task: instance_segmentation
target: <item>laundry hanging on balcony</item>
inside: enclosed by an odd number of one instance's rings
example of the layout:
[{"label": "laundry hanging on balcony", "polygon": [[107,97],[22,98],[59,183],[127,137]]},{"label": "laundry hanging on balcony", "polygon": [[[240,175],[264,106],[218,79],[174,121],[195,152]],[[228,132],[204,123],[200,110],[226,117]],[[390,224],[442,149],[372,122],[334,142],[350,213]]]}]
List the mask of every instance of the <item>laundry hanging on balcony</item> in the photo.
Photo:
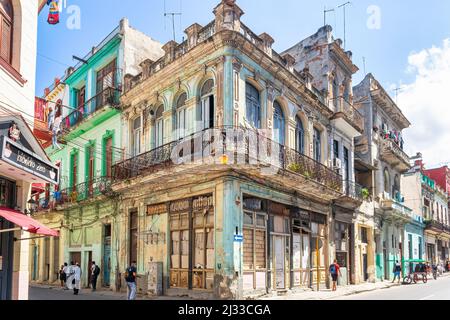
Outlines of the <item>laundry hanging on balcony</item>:
[{"label": "laundry hanging on balcony", "polygon": [[49,7],[48,23],[52,25],[55,25],[59,23],[59,12],[58,1],[54,0],[47,0],[47,4]]}]

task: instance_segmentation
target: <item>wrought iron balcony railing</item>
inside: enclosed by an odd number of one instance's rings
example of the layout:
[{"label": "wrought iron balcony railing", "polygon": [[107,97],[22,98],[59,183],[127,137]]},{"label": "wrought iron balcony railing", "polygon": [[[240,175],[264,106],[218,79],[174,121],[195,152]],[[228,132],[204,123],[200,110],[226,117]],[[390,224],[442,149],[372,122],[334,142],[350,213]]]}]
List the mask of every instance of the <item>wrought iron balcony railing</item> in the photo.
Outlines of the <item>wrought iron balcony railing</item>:
[{"label": "wrought iron balcony railing", "polygon": [[101,195],[107,195],[111,193],[111,178],[107,177],[101,177],[93,180],[84,182],[73,187],[68,188],[58,192],[55,192],[53,197],[56,205],[62,205],[70,203],[75,203],[88,200],[93,199]]},{"label": "wrought iron balcony railing", "polygon": [[95,96],[84,103],[62,120],[62,134],[67,133],[75,128],[86,119],[91,115],[98,111],[107,106],[111,106],[113,107],[118,106],[120,102],[121,90],[114,88],[108,88],[98,93],[96,96]]},{"label": "wrought iron balcony railing", "polygon": [[298,174],[322,184],[338,192],[342,192],[342,179],[340,175],[322,164],[294,150],[279,144],[269,139],[257,131],[241,128],[234,128],[230,129],[216,128],[199,132],[179,141],[172,142],[145,153],[119,163],[113,166],[113,177],[115,182],[132,179],[144,175],[148,175],[168,167],[177,165],[173,159],[174,153],[177,159],[183,158],[183,164],[187,162],[197,165],[204,165],[223,164],[239,166],[270,167],[276,169],[278,174],[280,169]]},{"label": "wrought iron balcony railing", "polygon": [[344,194],[348,197],[356,200],[361,201],[365,200],[369,198],[369,191],[358,184],[352,181],[344,181]]}]

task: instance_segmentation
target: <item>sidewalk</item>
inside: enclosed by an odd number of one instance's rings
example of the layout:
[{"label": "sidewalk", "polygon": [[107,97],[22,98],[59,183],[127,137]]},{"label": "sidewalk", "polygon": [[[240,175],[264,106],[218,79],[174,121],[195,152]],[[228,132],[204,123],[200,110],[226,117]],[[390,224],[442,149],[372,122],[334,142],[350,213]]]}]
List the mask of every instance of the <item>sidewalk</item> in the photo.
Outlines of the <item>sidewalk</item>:
[{"label": "sidewalk", "polygon": [[[371,283],[367,283],[356,285],[352,285],[340,287],[337,288],[337,291],[333,292],[329,289],[325,289],[320,291],[305,290],[304,292],[294,293],[289,293],[283,296],[266,296],[258,298],[264,300],[328,300],[346,296],[354,295],[362,293],[402,286],[402,284],[398,284],[398,282],[393,283],[390,281],[385,281],[383,282]],[[442,276],[438,277],[438,280],[446,277],[450,277],[450,273],[444,273]],[[432,279],[432,278],[428,281],[436,281]]]},{"label": "sidewalk", "polygon": [[[88,289],[81,289],[80,294],[93,300],[126,300],[127,296],[126,292],[116,292],[104,288],[100,288],[93,293],[91,289],[87,288]],[[140,294],[136,294],[136,300],[190,300],[185,297],[169,297],[165,296],[159,297],[144,296]],[[30,283],[30,288],[35,288],[48,290],[54,292],[60,292],[67,293],[67,292],[71,293],[71,290],[64,290],[58,286],[47,285],[49,284],[42,285],[33,283]]]}]

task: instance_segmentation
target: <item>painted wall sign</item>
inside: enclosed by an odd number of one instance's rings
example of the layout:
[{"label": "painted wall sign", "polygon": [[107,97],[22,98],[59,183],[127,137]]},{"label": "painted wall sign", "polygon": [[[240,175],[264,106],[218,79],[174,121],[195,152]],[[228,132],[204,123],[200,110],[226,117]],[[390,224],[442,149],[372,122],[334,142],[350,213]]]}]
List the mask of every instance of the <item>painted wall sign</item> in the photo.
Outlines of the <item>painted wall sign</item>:
[{"label": "painted wall sign", "polygon": [[147,214],[148,216],[162,214],[167,213],[167,204],[165,203],[162,204],[152,205],[147,206]]},{"label": "painted wall sign", "polygon": [[193,210],[197,210],[208,209],[212,207],[213,207],[213,196],[211,195],[209,196],[204,196],[196,198],[194,198],[193,203]]},{"label": "painted wall sign", "polygon": [[248,198],[244,200],[244,208],[248,210],[252,210],[261,211],[262,209],[262,200],[260,199],[252,198]]},{"label": "painted wall sign", "polygon": [[50,183],[57,185],[59,184],[59,169],[55,166],[48,162],[44,161],[30,151],[16,143],[12,140],[2,135],[1,140],[1,157],[0,159],[16,167],[34,175]]},{"label": "painted wall sign", "polygon": [[190,206],[190,202],[189,199],[187,199],[185,200],[176,201],[171,203],[170,204],[170,211],[173,212],[178,212],[189,211]]}]

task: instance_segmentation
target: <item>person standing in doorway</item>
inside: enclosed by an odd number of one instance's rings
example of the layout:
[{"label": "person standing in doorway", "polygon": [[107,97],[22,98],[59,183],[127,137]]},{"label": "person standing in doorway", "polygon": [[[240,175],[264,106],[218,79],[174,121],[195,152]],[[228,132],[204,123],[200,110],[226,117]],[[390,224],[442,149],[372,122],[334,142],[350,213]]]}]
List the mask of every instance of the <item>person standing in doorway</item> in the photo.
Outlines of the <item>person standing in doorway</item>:
[{"label": "person standing in doorway", "polygon": [[397,262],[396,260],[396,264],[395,264],[393,272],[394,272],[394,278],[392,282],[393,283],[394,283],[398,276],[398,283],[400,283],[401,279],[401,265],[398,260]]},{"label": "person standing in doorway", "polygon": [[337,283],[339,274],[341,277],[342,275],[340,271],[340,267],[336,260],[334,260],[333,264],[330,265],[329,271],[332,278],[333,285],[332,286],[332,291],[337,291]]},{"label": "person standing in doorway", "polygon": [[74,295],[78,295],[81,288],[81,279],[82,271],[78,262],[76,262],[76,264],[74,268],[74,274],[73,285]]},{"label": "person standing in doorway", "polygon": [[95,261],[92,262],[91,271],[91,272],[92,292],[96,291],[97,280],[100,273],[100,268],[96,265]]},{"label": "person standing in doorway", "polygon": [[136,278],[137,276],[136,261],[133,261],[130,267],[128,267],[125,273],[125,279],[127,283],[127,300],[135,300],[136,298]]},{"label": "person standing in doorway", "polygon": [[65,268],[67,264],[63,264],[65,265],[62,265],[59,271],[59,279],[61,284],[61,288],[65,289],[66,285],[66,275]]}]

